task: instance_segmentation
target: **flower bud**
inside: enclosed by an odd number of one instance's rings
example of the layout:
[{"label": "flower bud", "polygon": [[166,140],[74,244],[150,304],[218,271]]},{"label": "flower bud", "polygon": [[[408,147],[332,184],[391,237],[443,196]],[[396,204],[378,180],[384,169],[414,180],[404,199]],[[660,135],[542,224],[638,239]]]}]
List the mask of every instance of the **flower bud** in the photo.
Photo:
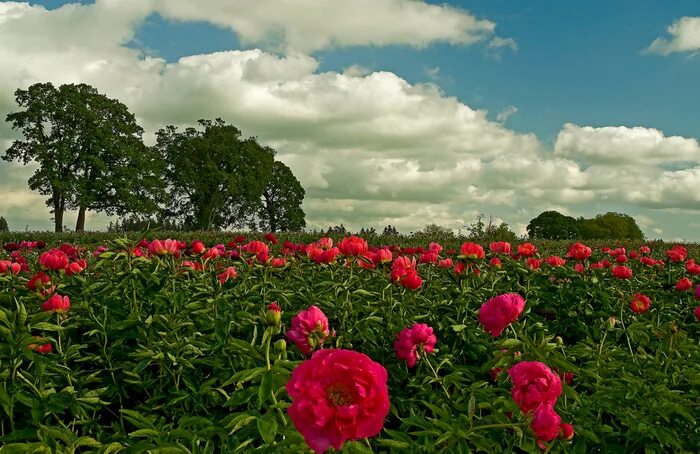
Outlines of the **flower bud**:
[{"label": "flower bud", "polygon": [[274,346],[274,350],[279,353],[282,353],[286,351],[286,342],[284,339],[280,339],[276,341],[275,341],[273,345]]},{"label": "flower bud", "polygon": [[558,345],[563,345],[564,343],[563,338],[560,336],[556,336],[554,339],[555,343]]},{"label": "flower bud", "polygon": [[617,318],[614,316],[610,316],[607,321],[609,329],[610,328],[614,328],[617,323]]},{"label": "flower bud", "polygon": [[560,425],[559,438],[565,441],[571,441],[573,438],[575,433],[574,429],[572,425],[567,423],[563,423]]},{"label": "flower bud", "polygon": [[265,315],[265,319],[268,325],[273,326],[279,326],[281,319],[281,309],[277,304],[273,302],[268,307]]}]

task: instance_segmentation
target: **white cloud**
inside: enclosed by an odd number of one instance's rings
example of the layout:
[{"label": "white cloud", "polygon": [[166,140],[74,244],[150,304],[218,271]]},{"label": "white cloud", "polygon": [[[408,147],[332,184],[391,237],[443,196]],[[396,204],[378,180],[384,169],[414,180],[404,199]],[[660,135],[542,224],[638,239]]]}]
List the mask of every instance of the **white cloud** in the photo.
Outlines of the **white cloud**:
[{"label": "white cloud", "polygon": [[582,127],[572,124],[566,124],[558,135],[555,146],[556,155],[572,159],[580,159],[589,164],[599,164],[629,166],[629,165],[640,166],[658,165],[662,163],[700,163],[700,146],[696,139],[676,136],[666,137],[660,130],[642,127],[606,127],[596,128],[588,126]]},{"label": "white cloud", "polygon": [[518,111],[517,107],[510,105],[508,106],[507,106],[497,114],[496,119],[497,123],[505,124],[509,117],[516,113]]},{"label": "white cloud", "polygon": [[647,52],[667,55],[677,52],[696,52],[700,50],[700,17],[682,17],[666,29],[671,38],[669,39],[661,37],[654,40],[650,46],[646,49]]},{"label": "white cloud", "polygon": [[518,45],[514,39],[510,38],[504,38],[496,36],[489,40],[486,46],[487,48],[492,49],[509,48],[513,51],[518,51]]}]

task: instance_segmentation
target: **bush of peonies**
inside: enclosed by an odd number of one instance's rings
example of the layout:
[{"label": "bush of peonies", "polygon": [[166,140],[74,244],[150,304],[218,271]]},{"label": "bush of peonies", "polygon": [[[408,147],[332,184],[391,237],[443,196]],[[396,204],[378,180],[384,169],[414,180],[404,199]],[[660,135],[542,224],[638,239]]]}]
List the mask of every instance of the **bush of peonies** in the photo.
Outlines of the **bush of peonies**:
[{"label": "bush of peonies", "polygon": [[437,239],[426,245],[371,244],[358,236],[307,239],[267,234],[261,237],[116,239],[78,245],[31,239],[3,243],[0,265],[0,443],[19,452],[245,452],[257,450],[265,452],[697,452],[700,448],[700,342],[700,275],[698,250],[684,245],[652,245],[560,243],[558,247],[506,242],[446,244]]}]

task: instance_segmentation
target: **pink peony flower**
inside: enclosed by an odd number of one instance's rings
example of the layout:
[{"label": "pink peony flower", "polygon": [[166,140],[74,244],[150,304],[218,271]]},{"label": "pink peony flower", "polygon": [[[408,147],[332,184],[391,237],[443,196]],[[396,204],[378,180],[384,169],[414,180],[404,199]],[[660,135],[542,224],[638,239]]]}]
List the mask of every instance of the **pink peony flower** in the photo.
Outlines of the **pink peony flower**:
[{"label": "pink peony flower", "polygon": [[398,358],[406,362],[409,368],[415,366],[420,357],[421,351],[429,354],[433,353],[436,341],[436,337],[433,333],[433,329],[426,324],[420,324],[416,323],[411,328],[406,328],[397,334],[397,338],[394,344],[394,349]]},{"label": "pink peony flower", "polygon": [[585,260],[591,256],[592,252],[591,248],[586,246],[579,242],[578,242],[571,245],[566,255],[568,257],[573,258],[577,260]]},{"label": "pink peony flower", "polygon": [[230,279],[235,279],[237,276],[237,270],[232,266],[231,266],[227,268],[223,272],[217,275],[219,282],[219,283],[223,285],[225,283]]},{"label": "pink peony flower", "polygon": [[687,277],[683,277],[676,283],[675,288],[678,291],[686,291],[693,287],[692,286],[692,281],[690,281]]},{"label": "pink peony flower", "polygon": [[291,327],[287,332],[287,336],[289,340],[295,343],[297,347],[304,355],[309,356],[316,347],[320,347],[330,335],[328,320],[324,313],[316,306],[311,306],[306,310],[299,312],[291,321]]},{"label": "pink peony flower", "polygon": [[490,251],[495,254],[510,254],[511,252],[511,246],[509,242],[500,241],[498,242],[491,242],[489,246]]},{"label": "pink peony flower", "polygon": [[507,326],[518,318],[524,309],[525,305],[525,300],[519,294],[513,293],[508,293],[492,298],[483,304],[480,309],[479,320],[484,327],[485,331],[489,333],[494,337],[498,337]]},{"label": "pink peony flower", "polygon": [[52,249],[52,250],[42,253],[39,259],[39,263],[44,269],[53,270],[61,270],[66,268],[69,263],[69,259],[66,253],[60,250],[56,249]]},{"label": "pink peony flower", "polygon": [[538,444],[542,442],[552,440],[558,437],[560,431],[561,419],[554,409],[552,404],[546,404],[542,403],[536,408],[533,414],[533,418],[531,424],[531,429],[537,438]]},{"label": "pink peony flower", "polygon": [[64,313],[69,311],[71,306],[70,304],[70,300],[68,296],[62,296],[58,294],[54,294],[42,304],[42,310],[46,312]]},{"label": "pink peony flower", "polygon": [[467,242],[461,245],[461,255],[462,255],[469,259],[480,259],[484,258],[485,254],[484,249],[479,245],[471,242]]},{"label": "pink peony flower", "polygon": [[316,352],[311,358],[297,366],[285,387],[293,403],[288,410],[290,418],[303,437],[309,447],[319,454],[332,447],[339,451],[346,440],[355,440],[375,436],[381,431],[390,406],[387,383],[388,375],[385,368],[362,353],[341,349],[328,349]]},{"label": "pink peony flower", "polygon": [[621,266],[615,266],[612,271],[612,275],[615,277],[619,279],[626,280],[631,278],[633,274],[633,273],[632,269],[625,266],[619,265]]},{"label": "pink peony flower", "polygon": [[368,251],[368,246],[367,241],[359,237],[355,236],[351,236],[345,238],[339,243],[338,248],[341,253],[346,256],[351,257],[363,257]]},{"label": "pink peony flower", "polygon": [[553,372],[548,366],[540,362],[523,361],[511,367],[508,373],[513,383],[512,394],[512,398],[524,414],[534,410],[541,404],[548,404],[553,406],[562,391],[562,386],[560,377]]}]

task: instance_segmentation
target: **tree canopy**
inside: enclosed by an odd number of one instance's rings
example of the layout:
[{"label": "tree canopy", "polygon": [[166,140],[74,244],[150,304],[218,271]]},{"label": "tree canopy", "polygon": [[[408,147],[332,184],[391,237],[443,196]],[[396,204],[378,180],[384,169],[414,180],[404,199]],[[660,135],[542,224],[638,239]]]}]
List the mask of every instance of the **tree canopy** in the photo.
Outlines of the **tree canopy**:
[{"label": "tree canopy", "polygon": [[0,232],[7,232],[9,231],[9,227],[7,222],[5,218],[4,217],[0,217]]},{"label": "tree canopy", "polygon": [[53,213],[56,232],[62,231],[65,209],[78,209],[76,232],[84,229],[86,211],[90,210],[122,215],[128,213],[153,211],[156,207],[154,199],[162,185],[159,178],[158,161],[142,142],[143,130],[125,105],[100,93],[94,88],[85,84],[66,84],[56,88],[50,83],[36,83],[25,90],[19,89],[15,92],[16,102],[22,110],[8,114],[6,120],[11,123],[13,129],[21,131],[25,139],[14,141],[3,157],[5,161],[19,160],[25,165],[33,161],[40,165],[29,180],[29,187],[48,197],[46,203]]},{"label": "tree canopy", "polygon": [[530,221],[527,227],[528,237],[535,239],[554,239],[558,240],[565,239],[577,239],[579,235],[577,221],[572,217],[564,215],[556,211],[545,211]]},{"label": "tree canopy", "polygon": [[167,183],[170,197],[166,204],[167,217],[174,218],[187,228],[197,230],[205,230],[235,225],[242,212],[251,207],[257,207],[271,176],[275,151],[260,145],[255,138],[242,139],[240,130],[220,119],[215,120],[199,120],[200,130],[190,127],[182,131],[171,125],[158,131],[155,149],[160,155],[165,165],[164,177]]},{"label": "tree canopy", "polygon": [[527,227],[530,238],[537,239],[580,239],[584,240],[593,239],[644,239],[644,235],[634,219],[630,216],[622,213],[612,212],[597,215],[593,218],[585,218],[581,217],[577,219],[563,215],[555,211],[548,211],[542,213],[532,220]]},{"label": "tree canopy", "polygon": [[306,225],[304,212],[301,206],[305,193],[304,189],[288,167],[280,161],[274,161],[272,171],[268,182],[263,192],[259,206],[257,210],[258,226],[262,229],[270,232],[289,231],[299,231],[304,229]]}]

